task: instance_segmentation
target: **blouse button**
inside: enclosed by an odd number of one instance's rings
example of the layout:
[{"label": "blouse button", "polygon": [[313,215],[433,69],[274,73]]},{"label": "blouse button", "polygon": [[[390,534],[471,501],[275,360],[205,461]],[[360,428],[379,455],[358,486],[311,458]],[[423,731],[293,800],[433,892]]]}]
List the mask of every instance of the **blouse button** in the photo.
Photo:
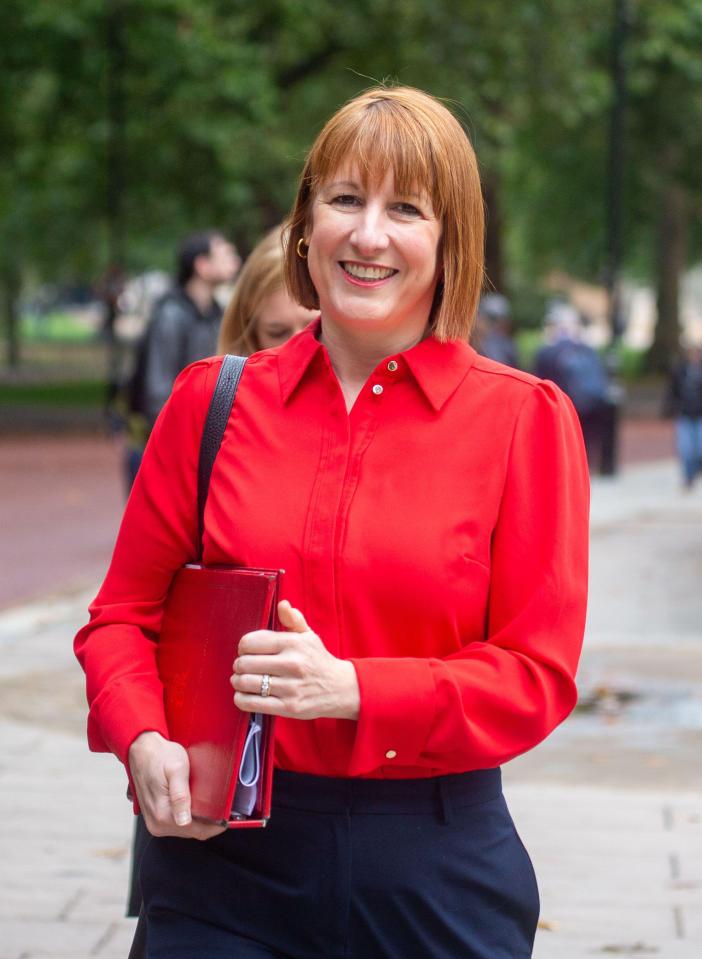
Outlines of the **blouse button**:
[{"label": "blouse button", "polygon": [[383,389],[382,385],[378,384],[375,384],[372,388],[372,390],[373,394],[377,395],[381,395],[383,393]]},{"label": "blouse button", "polygon": [[385,752],[385,758],[389,759],[393,759],[396,758],[397,754],[396,750],[391,749]]},{"label": "blouse button", "polygon": [[398,363],[394,360],[390,360],[387,365],[387,369],[392,372],[396,371],[398,368]]}]

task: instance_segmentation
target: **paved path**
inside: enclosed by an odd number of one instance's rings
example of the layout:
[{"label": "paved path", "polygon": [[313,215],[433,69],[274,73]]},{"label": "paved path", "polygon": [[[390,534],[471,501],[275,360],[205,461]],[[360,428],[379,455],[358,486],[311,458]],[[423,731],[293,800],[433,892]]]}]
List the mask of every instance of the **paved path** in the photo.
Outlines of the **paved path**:
[{"label": "paved path", "polygon": [[[506,795],[538,873],[542,896],[542,917],[534,959],[588,959],[605,956],[699,959],[702,954],[702,801],[700,763],[702,740],[702,576],[702,488],[686,496],[679,491],[674,464],[664,462],[627,471],[618,480],[595,480],[593,494],[593,577],[587,641],[580,677],[582,708],[540,748],[508,765],[505,771]],[[0,616],[0,811],[0,959],[84,959],[125,959],[133,923],[122,918],[131,820],[121,769],[110,756],[88,754],[84,739],[83,679],[70,653],[70,638],[83,619],[93,589],[4,611]]]}]

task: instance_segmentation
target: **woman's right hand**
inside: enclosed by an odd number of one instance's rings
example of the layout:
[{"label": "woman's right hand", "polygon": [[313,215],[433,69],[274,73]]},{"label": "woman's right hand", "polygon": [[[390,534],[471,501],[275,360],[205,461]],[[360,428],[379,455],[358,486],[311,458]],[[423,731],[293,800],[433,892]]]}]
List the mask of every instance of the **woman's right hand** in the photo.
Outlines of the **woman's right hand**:
[{"label": "woman's right hand", "polygon": [[149,832],[155,837],[172,836],[205,840],[226,831],[226,827],[192,820],[189,781],[189,759],[186,751],[180,744],[166,739],[154,731],[148,731],[139,735],[130,746],[128,757],[129,765],[141,811]]}]

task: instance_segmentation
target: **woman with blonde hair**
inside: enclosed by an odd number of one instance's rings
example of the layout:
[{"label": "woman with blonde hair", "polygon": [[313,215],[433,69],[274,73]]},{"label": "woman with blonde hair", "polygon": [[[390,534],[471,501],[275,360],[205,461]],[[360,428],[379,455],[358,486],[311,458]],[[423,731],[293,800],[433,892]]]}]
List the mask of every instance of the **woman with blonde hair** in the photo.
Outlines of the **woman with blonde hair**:
[{"label": "woman with blonde hair", "polygon": [[[283,273],[285,230],[279,225],[267,233],[252,250],[238,276],[234,290],[221,322],[217,346],[218,354],[232,353],[238,355],[249,355],[254,352],[283,344],[294,334],[301,331],[315,316],[317,312],[302,306],[291,297],[285,286]],[[138,866],[149,837],[141,815],[136,822],[128,900],[128,916],[137,916],[140,910],[141,900],[138,883]]]},{"label": "woman with blonde hair", "polygon": [[317,313],[294,301],[285,287],[283,271],[285,231],[279,226],[271,230],[253,249],[240,272],[230,301],[223,315],[218,342],[218,354],[230,353],[244,355],[281,345],[295,333],[301,331]]},{"label": "woman with blonde hair", "polygon": [[204,562],[285,569],[286,602],[279,604],[280,631],[259,630],[242,636],[230,679],[238,708],[277,716],[273,813],[267,830],[226,830],[191,818],[187,752],[170,739],[154,657],[165,595],[175,571],[195,553],[197,534],[195,492],[199,439],[221,359],[197,362],[181,375],[152,438],[120,531],[111,568],[75,645],[88,676],[90,748],[112,751],[127,765],[152,838],[141,865],[150,958],[263,957],[371,959],[524,959],[531,955],[539,908],[534,872],[503,798],[499,765],[535,746],[573,709],[586,606],[588,477],[578,422],[569,400],[552,384],[478,356],[467,342],[483,279],[483,204],[475,154],[459,122],[442,103],[417,89],[380,87],[354,98],[329,119],[308,155],[291,217],[285,267],[289,291],[320,317],[284,346],[254,354],[246,365],[213,475],[205,517]]}]

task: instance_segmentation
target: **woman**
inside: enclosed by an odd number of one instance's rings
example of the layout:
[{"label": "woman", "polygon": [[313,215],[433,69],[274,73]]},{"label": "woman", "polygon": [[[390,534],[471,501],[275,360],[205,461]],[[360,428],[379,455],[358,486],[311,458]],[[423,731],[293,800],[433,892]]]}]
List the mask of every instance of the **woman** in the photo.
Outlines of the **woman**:
[{"label": "woman", "polygon": [[542,740],[572,710],[586,599],[588,475],[576,416],[569,401],[551,384],[477,356],[466,341],[483,279],[483,212],[476,157],[459,123],[442,104],[418,90],[378,88],[349,101],[325,126],[308,156],[290,221],[285,270],[291,295],[321,316],[282,347],[253,355],[246,366],[213,475],[206,511],[205,562],[285,568],[286,601],[280,605],[281,632],[257,631],[242,637],[231,680],[238,707],[278,715],[273,813],[268,830],[228,832],[190,820],[187,755],[169,739],[154,657],[163,603],[173,572],[193,555],[197,533],[194,491],[200,435],[220,360],[197,362],[182,374],[154,434],[121,528],[111,568],[75,646],[88,675],[90,747],[113,751],[127,765],[151,834],[140,877],[148,916],[149,957],[404,957],[522,959],[530,955],[539,910],[534,873],[502,798],[499,766]]},{"label": "woman", "polygon": [[282,345],[295,333],[300,331],[316,316],[316,311],[307,309],[292,298],[285,287],[283,273],[283,251],[284,231],[277,226],[259,242],[247,259],[240,273],[231,299],[223,317],[218,340],[218,353],[250,354],[257,351]]},{"label": "woman", "polygon": [[[284,285],[283,266],[283,249],[284,231],[277,226],[259,242],[248,257],[237,279],[236,286],[222,319],[217,346],[218,354],[230,353],[246,355],[259,350],[281,345],[297,332],[301,331],[316,316],[316,311],[305,308],[291,298]],[[138,882],[138,865],[149,838],[141,816],[136,821],[127,912],[128,916],[136,916],[140,913],[141,899]]]}]

